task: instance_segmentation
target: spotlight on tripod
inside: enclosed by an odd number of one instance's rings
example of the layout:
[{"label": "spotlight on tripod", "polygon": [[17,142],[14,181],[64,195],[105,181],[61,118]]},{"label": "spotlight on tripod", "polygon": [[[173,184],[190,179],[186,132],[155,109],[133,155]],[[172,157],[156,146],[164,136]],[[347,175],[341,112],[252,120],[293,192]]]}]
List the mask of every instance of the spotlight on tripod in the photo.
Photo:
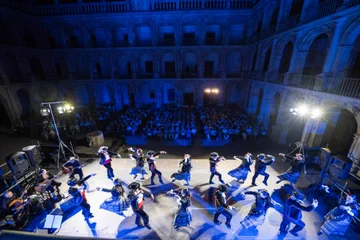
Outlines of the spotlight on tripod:
[{"label": "spotlight on tripod", "polygon": [[60,153],[65,160],[66,158],[66,154],[64,148],[69,149],[67,150],[71,151],[75,158],[76,157],[77,157],[73,150],[66,146],[64,142],[61,140],[54,114],[52,106],[55,105],[57,106],[57,111],[59,114],[68,113],[72,112],[74,110],[74,106],[73,106],[65,101],[58,101],[54,102],[47,102],[41,103],[41,105],[40,112],[42,116],[47,116],[51,115],[55,132],[57,136],[59,144],[58,149],[58,154],[56,164],[57,164],[57,168],[59,168],[60,157]]}]

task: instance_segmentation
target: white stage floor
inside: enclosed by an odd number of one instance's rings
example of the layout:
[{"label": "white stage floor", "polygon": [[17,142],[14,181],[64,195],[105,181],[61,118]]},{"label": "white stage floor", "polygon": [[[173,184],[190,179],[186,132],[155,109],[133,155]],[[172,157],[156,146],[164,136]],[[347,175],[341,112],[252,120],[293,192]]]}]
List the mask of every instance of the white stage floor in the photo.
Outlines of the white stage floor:
[{"label": "white stage floor", "polygon": [[[64,221],[57,235],[92,237],[131,239],[194,239],[329,239],[325,236],[317,236],[317,231],[324,217],[315,212],[303,213],[303,220],[307,226],[300,232],[298,238],[289,233],[285,236],[279,235],[279,228],[282,218],[281,214],[274,209],[269,209],[267,214],[265,223],[256,230],[243,230],[240,224],[247,214],[254,199],[250,196],[244,200],[237,202],[238,211],[233,211],[232,229],[228,230],[224,224],[217,226],[213,225],[213,215],[215,211],[211,199],[219,183],[217,177],[213,178],[216,184],[209,185],[209,163],[207,159],[193,159],[192,180],[190,186],[192,197],[193,221],[191,226],[183,228],[177,231],[173,229],[173,220],[177,207],[176,198],[166,195],[166,191],[183,186],[184,182],[171,183],[170,175],[177,171],[179,160],[162,158],[167,156],[162,155],[157,161],[157,167],[163,174],[165,185],[147,186],[150,182],[150,174],[146,176],[146,180],[142,184],[150,189],[155,196],[155,203],[148,198],[145,202],[145,211],[149,214],[151,230],[144,228],[136,228],[134,215],[131,209],[127,210],[124,217],[99,208],[101,204],[106,198],[111,197],[109,193],[95,191],[87,194],[88,201],[91,206],[91,211],[95,217],[90,220],[90,224],[86,223],[80,211]],[[106,170],[97,160],[82,169],[86,175],[94,172],[98,174],[87,182],[93,190],[96,186],[111,188],[113,183],[106,178]],[[262,184],[263,176],[259,176],[257,180],[258,186],[248,189],[253,190],[265,187],[271,194],[274,189],[279,189],[282,184],[276,185],[277,175],[289,167],[288,163],[284,163],[280,160],[268,168],[270,175],[268,188]],[[133,181],[133,177],[128,174],[135,163],[126,157],[121,159],[114,159],[112,163],[116,177],[120,178],[128,184]],[[240,162],[229,160],[219,163],[219,169],[226,183],[234,180],[227,175],[228,171],[238,166]],[[246,182],[240,186],[234,182],[230,192],[235,200],[239,197],[238,195],[245,187],[249,187],[253,173],[251,171]],[[305,176],[301,176],[300,183],[305,186],[316,181],[317,176],[309,174]],[[66,182],[67,176],[63,176],[58,179],[63,182],[61,188],[64,194],[68,188]],[[154,181],[158,183],[157,176]],[[224,222],[221,215],[220,219]]]}]

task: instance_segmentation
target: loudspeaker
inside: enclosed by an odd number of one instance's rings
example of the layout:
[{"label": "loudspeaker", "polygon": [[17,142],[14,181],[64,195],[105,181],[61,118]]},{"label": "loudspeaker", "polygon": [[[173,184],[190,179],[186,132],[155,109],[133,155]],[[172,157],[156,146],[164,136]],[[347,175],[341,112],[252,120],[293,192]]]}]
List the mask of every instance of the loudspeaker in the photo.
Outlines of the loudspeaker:
[{"label": "loudspeaker", "polygon": [[29,161],[30,159],[31,164],[34,168],[38,167],[40,163],[41,163],[43,159],[42,154],[40,148],[36,145],[33,145],[25,147],[21,150],[27,154]]},{"label": "loudspeaker", "polygon": [[18,179],[22,177],[28,173],[33,169],[29,159],[26,153],[24,152],[18,152],[16,153],[11,155],[6,158],[6,161],[8,166],[16,178]]},{"label": "loudspeaker", "polygon": [[326,148],[321,148],[319,153],[318,158],[320,165],[321,169],[324,169],[329,161],[330,161],[332,157],[330,149]]},{"label": "loudspeaker", "polygon": [[352,166],[352,160],[349,159],[349,158],[342,156],[334,156],[331,161],[328,172],[329,175],[340,180],[344,180],[348,177],[350,170]]}]

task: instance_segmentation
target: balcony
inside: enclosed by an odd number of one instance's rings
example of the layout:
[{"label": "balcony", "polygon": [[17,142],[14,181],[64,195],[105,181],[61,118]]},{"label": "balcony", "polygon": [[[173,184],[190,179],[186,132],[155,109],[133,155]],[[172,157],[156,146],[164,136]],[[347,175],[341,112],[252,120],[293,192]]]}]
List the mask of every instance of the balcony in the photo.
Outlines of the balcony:
[{"label": "balcony", "polygon": [[205,45],[220,45],[221,43],[214,38],[209,38],[205,39]]},{"label": "balcony", "polygon": [[197,40],[193,38],[184,38],[183,41],[183,45],[189,46],[192,45],[197,45]]},{"label": "balcony", "polygon": [[137,40],[136,42],[136,46],[152,46],[152,40]]},{"label": "balcony", "polygon": [[181,78],[198,78],[199,76],[198,72],[197,71],[194,71],[190,72],[184,72],[181,74]]},{"label": "balcony", "polygon": [[226,76],[226,78],[241,78],[241,73],[227,73]]},{"label": "balcony", "polygon": [[153,79],[154,77],[154,73],[143,73],[138,75],[140,76],[137,78],[142,79]]},{"label": "balcony", "polygon": [[163,74],[159,77],[164,78],[176,78],[176,73],[174,72],[167,72]]},{"label": "balcony", "polygon": [[132,79],[132,74],[130,73],[124,74],[120,74],[116,73],[115,76],[116,79]]},{"label": "balcony", "polygon": [[334,77],[330,78],[327,78],[327,79],[323,85],[322,91],[327,93],[344,96],[354,98],[360,98],[360,79],[352,78],[339,78]]},{"label": "balcony", "polygon": [[219,76],[219,74],[218,73],[208,72],[204,72],[204,78],[218,78]]},{"label": "balcony", "polygon": [[165,39],[159,44],[162,46],[174,46],[175,44],[175,39]]}]

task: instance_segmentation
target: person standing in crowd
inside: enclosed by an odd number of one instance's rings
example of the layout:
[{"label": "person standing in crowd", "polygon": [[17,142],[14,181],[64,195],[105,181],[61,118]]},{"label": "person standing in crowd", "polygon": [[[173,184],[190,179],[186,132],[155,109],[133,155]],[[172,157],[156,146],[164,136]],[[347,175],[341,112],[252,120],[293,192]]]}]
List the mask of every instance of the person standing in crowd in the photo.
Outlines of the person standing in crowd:
[{"label": "person standing in crowd", "polygon": [[127,195],[122,185],[122,181],[118,178],[113,181],[114,186],[110,189],[97,187],[98,192],[99,191],[111,193],[112,196],[104,201],[100,206],[101,209],[107,210],[118,214],[123,215],[123,213],[129,206],[130,205],[128,199],[127,200]]},{"label": "person standing in crowd", "polygon": [[218,220],[218,219],[220,215],[224,215],[226,217],[226,221],[225,224],[228,229],[231,229],[231,225],[232,213],[229,211],[233,210],[233,207],[227,204],[226,194],[229,190],[227,186],[223,184],[217,188],[217,189],[215,193],[215,202],[216,212],[214,216],[214,223],[219,226],[222,222]]},{"label": "person standing in crowd", "polygon": [[189,226],[192,220],[191,206],[191,202],[190,200],[191,198],[190,193],[188,189],[184,188],[185,189],[176,190],[172,190],[167,193],[170,195],[175,195],[177,198],[178,207],[178,211],[176,212],[173,225],[175,230],[177,230],[181,227],[184,227]]},{"label": "person standing in crowd", "polygon": [[179,166],[180,170],[176,173],[174,173],[171,175],[172,181],[173,182],[177,180],[185,180],[186,182],[186,184],[184,185],[188,186],[191,179],[191,168],[192,170],[191,158],[190,154],[184,154],[184,158],[179,164]]},{"label": "person standing in crowd", "polygon": [[74,157],[70,157],[70,159],[62,165],[63,169],[69,172],[70,174],[70,178],[74,176],[76,174],[78,175],[80,180],[82,179],[84,175],[82,169],[83,166],[86,166],[84,165],[81,165],[80,160]]},{"label": "person standing in crowd", "polygon": [[222,184],[226,184],[225,183],[222,178],[222,176],[218,171],[218,163],[221,161],[227,160],[223,157],[220,157],[218,153],[216,152],[212,152],[210,155],[209,161],[210,163],[210,170],[211,176],[210,174],[209,184],[215,184],[212,181],[214,176],[217,175],[219,179],[219,180]]},{"label": "person standing in crowd", "polygon": [[87,221],[91,218],[95,216],[90,212],[90,205],[87,200],[84,189],[83,185],[85,181],[86,181],[97,174],[93,173],[80,180],[74,177],[69,179],[67,183],[69,186],[68,192],[73,198],[75,203],[80,203],[79,205],[82,209],[82,213],[85,218],[86,222]]},{"label": "person standing in crowd", "polygon": [[295,236],[298,236],[298,232],[302,230],[305,226],[305,222],[301,221],[302,217],[302,211],[310,212],[315,209],[318,205],[318,200],[314,199],[311,205],[306,207],[302,204],[303,201],[305,196],[301,193],[297,191],[294,191],[292,195],[286,200],[284,209],[283,218],[283,219],[280,226],[280,233],[287,233],[287,229],[291,223],[295,224],[295,227],[289,232]]},{"label": "person standing in crowd", "polygon": [[[266,173],[266,168],[267,166],[272,164],[275,160],[275,159],[276,158],[271,155],[265,155],[264,153],[260,153],[262,154],[257,155],[257,157],[255,165],[255,173],[252,179],[252,184],[253,186],[257,186],[257,184],[255,182],[257,178],[259,175],[263,175],[264,176],[264,180],[263,182],[267,187],[267,181],[269,177],[269,175],[270,174]],[[266,158],[268,158],[270,159],[266,161]]]},{"label": "person standing in crowd", "polygon": [[248,152],[249,153],[246,153],[244,157],[238,157],[234,156],[234,159],[237,160],[241,160],[242,162],[240,166],[228,172],[228,175],[237,179],[240,183],[244,183],[247,177],[249,172],[251,172],[250,167],[252,163],[252,158],[251,160],[252,154]]},{"label": "person standing in crowd", "polygon": [[160,154],[168,154],[166,153],[168,152],[164,151],[155,152],[151,150],[147,152],[147,161],[149,166],[149,170],[150,170],[152,174],[151,175],[151,185],[155,185],[154,181],[155,175],[158,175],[159,181],[161,184],[165,184],[164,183],[162,179],[162,174],[157,168],[155,159],[158,158]]},{"label": "person standing in crowd", "polygon": [[274,207],[273,208],[277,205],[281,205],[276,203],[271,199],[270,195],[267,190],[263,189],[260,189],[256,192],[252,191],[248,191],[243,194],[250,195],[251,195],[255,196],[255,202],[252,204],[251,209],[248,214],[243,221],[239,222],[243,227],[247,229],[255,226],[255,227],[263,224],[265,220],[267,211],[270,207]]},{"label": "person standing in crowd", "polygon": [[324,233],[327,235],[339,235],[344,236],[350,225],[354,217],[357,217],[359,213],[360,207],[356,200],[356,195],[347,195],[345,200],[341,201],[338,207],[336,207],[329,212],[325,216],[325,220],[319,230],[318,235]]},{"label": "person standing in crowd", "polygon": [[129,190],[129,194],[128,197],[130,201],[130,204],[136,216],[136,219],[135,224],[139,227],[141,227],[145,226],[146,228],[151,229],[150,225],[149,224],[149,218],[148,214],[144,211],[144,200],[145,202],[144,195],[150,196],[149,197],[154,201],[154,197],[151,193],[147,193],[144,189],[142,189],[140,184],[137,182],[133,182],[128,186]]},{"label": "person standing in crowd", "polygon": [[305,167],[305,163],[303,155],[299,153],[297,153],[295,157],[294,157],[280,153],[279,155],[283,157],[285,160],[288,159],[291,161],[291,167],[284,173],[278,176],[279,180],[276,183],[278,184],[283,181],[286,180],[290,182],[292,184],[296,184],[303,170],[304,170],[304,174],[307,174]]},{"label": "person standing in crowd", "polygon": [[132,155],[134,154],[129,154],[130,159],[136,161],[136,166],[132,168],[131,172],[129,173],[132,175],[134,175],[134,179],[136,179],[138,174],[140,174],[142,175],[141,180],[142,180],[146,179],[144,177],[145,174],[148,174],[146,169],[145,168],[145,157],[142,149],[138,148],[140,149],[135,150],[132,148],[127,149],[132,152],[136,153],[136,156]]},{"label": "person standing in crowd", "polygon": [[119,158],[121,158],[122,157],[118,154],[108,151],[108,147],[104,146],[101,146],[98,151],[98,155],[100,158],[100,164],[104,166],[107,170],[107,176],[112,182],[114,177],[114,172],[112,167],[111,164],[111,160],[112,162],[111,156],[115,156]]}]

